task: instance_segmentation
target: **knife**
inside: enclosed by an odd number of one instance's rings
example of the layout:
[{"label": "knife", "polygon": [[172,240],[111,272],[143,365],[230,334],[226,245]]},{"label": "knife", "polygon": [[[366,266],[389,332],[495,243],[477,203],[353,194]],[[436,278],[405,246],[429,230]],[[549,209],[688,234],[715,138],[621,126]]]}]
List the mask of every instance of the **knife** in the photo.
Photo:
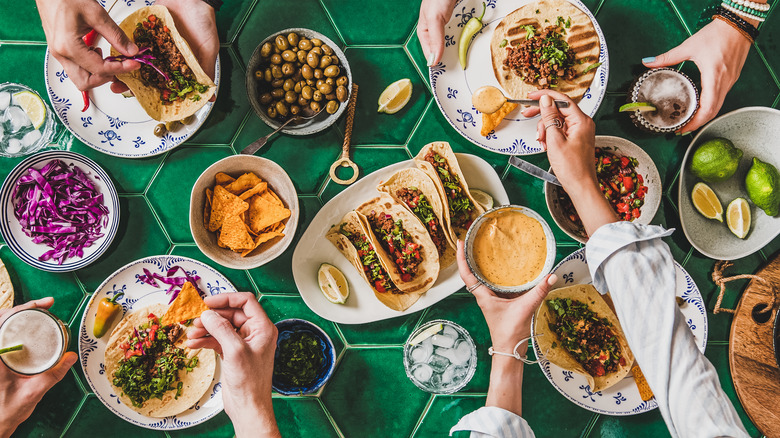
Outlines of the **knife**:
[{"label": "knife", "polygon": [[552,174],[528,162],[521,159],[516,156],[512,156],[509,160],[509,164],[526,173],[545,181],[558,186],[562,186],[558,179]]}]

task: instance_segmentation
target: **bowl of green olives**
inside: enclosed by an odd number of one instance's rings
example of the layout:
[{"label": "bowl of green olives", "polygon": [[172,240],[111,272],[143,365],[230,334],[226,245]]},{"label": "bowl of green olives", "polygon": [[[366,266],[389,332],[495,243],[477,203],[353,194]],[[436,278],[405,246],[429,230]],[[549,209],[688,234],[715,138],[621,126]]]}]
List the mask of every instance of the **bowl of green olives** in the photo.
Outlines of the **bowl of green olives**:
[{"label": "bowl of green olives", "polygon": [[352,90],[352,75],[345,55],[335,43],[317,31],[301,28],[290,28],[271,35],[258,45],[247,65],[246,87],[250,102],[255,112],[271,128],[276,129],[296,115],[307,116],[319,113],[316,117],[299,123],[294,121],[280,131],[294,135],[309,135],[323,130],[332,125],[345,110]]}]

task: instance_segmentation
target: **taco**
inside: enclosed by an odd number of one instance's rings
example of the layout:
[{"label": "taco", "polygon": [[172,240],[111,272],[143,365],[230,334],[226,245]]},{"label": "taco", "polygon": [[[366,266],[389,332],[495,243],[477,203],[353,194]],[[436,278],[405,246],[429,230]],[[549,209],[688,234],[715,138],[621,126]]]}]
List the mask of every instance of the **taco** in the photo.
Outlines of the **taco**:
[{"label": "taco", "polygon": [[[188,44],[177,31],[173,18],[165,6],[155,5],[140,8],[125,18],[119,26],[141,50],[151,54],[153,66],[142,64],[140,69],[129,73],[118,75],[117,78],[127,85],[147,113],[154,119],[160,121],[176,121],[192,115],[205,105],[215,92],[216,86],[199,64]],[[112,56],[119,54],[112,48]]]},{"label": "taco", "polygon": [[551,88],[566,94],[576,102],[580,100],[590,86],[595,75],[600,49],[599,38],[593,23],[583,11],[567,1],[540,0],[523,6],[506,16],[494,30],[490,45],[494,74],[507,95],[515,99],[525,99],[528,93],[538,89]]},{"label": "taco", "polygon": [[485,211],[483,207],[473,199],[470,193],[466,182],[455,155],[448,143],[444,142],[434,142],[424,146],[414,159],[417,166],[427,174],[434,183],[445,206],[444,211],[445,223],[451,236],[455,236],[459,239],[464,239],[470,225],[477,217]]},{"label": "taco", "polygon": [[619,382],[629,373],[634,362],[634,358],[614,312],[605,300],[592,285],[576,285],[551,291],[535,314],[535,327],[536,341],[541,351],[550,362],[566,370],[573,371],[586,377],[593,392],[603,390]]},{"label": "taco", "polygon": [[388,180],[379,185],[377,189],[388,194],[399,204],[415,215],[425,227],[438,253],[440,267],[445,268],[451,265],[455,260],[455,244],[456,238],[445,224],[444,208],[442,200],[436,186],[427,174],[418,168],[401,169],[392,175]]},{"label": "taco", "polygon": [[0,261],[0,309],[9,309],[13,307],[14,297],[14,292],[13,285],[11,281],[10,276],[4,264]]},{"label": "taco", "polygon": [[326,235],[327,239],[336,246],[358,271],[363,279],[367,282],[374,291],[375,295],[380,302],[393,310],[402,311],[413,305],[421,297],[421,292],[404,293],[397,288],[391,279],[384,261],[387,257],[382,248],[373,244],[362,224],[360,219],[355,211],[351,211],[344,216],[339,224],[333,226]]},{"label": "taco", "polygon": [[104,359],[106,366],[106,375],[115,393],[126,406],[145,416],[161,418],[178,414],[192,407],[204,394],[210,386],[214,377],[216,364],[215,351],[206,349],[192,350],[185,347],[184,327],[178,324],[161,325],[160,319],[166,311],[167,305],[157,304],[138,310],[125,316],[113,331],[107,345]]}]

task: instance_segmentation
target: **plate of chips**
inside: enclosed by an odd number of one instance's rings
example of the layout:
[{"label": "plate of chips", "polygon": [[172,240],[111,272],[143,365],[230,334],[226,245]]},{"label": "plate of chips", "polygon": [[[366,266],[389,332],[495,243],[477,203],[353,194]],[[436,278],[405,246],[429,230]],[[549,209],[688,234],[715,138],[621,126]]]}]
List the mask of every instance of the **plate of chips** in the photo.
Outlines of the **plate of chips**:
[{"label": "plate of chips", "polygon": [[297,193],[287,173],[275,162],[261,157],[238,155],[220,160],[205,170],[195,183],[191,194],[190,213],[190,226],[193,237],[200,250],[215,262],[227,267],[237,269],[249,269],[261,266],[282,254],[292,241],[297,227],[299,211]]}]

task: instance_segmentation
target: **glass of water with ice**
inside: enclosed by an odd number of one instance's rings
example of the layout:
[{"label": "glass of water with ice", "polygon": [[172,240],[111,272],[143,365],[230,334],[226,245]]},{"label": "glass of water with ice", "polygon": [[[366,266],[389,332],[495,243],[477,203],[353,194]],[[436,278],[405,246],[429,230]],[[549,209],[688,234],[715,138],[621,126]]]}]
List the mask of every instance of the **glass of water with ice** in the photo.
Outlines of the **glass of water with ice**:
[{"label": "glass of water with ice", "polygon": [[423,324],[411,334],[404,348],[404,364],[407,376],[414,384],[425,391],[437,394],[450,394],[461,390],[473,377],[477,364],[477,357],[475,344],[466,330],[454,322],[443,320],[434,320]]},{"label": "glass of water with ice", "polygon": [[0,156],[13,157],[28,155],[37,151],[50,142],[54,132],[54,119],[48,107],[39,94],[25,85],[10,83],[2,83],[0,87]]}]

